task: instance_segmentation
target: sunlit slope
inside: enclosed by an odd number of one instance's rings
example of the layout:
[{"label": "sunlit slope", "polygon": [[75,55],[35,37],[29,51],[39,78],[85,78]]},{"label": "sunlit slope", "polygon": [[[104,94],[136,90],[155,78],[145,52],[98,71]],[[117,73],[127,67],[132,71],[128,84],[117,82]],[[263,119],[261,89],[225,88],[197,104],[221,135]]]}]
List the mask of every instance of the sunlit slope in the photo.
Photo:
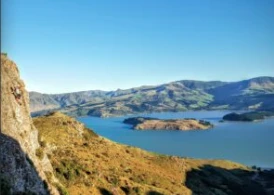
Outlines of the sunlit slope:
[{"label": "sunlit slope", "polygon": [[154,154],[137,148],[119,144],[97,135],[76,120],[61,113],[57,112],[48,116],[34,118],[34,123],[39,131],[39,139],[43,149],[43,152],[48,154],[55,170],[54,173],[65,187],[58,189],[65,195],[67,191],[70,194],[129,194],[134,195],[138,194],[143,195],[162,194],[166,195],[199,194],[202,190],[203,194],[250,194],[251,190],[259,192],[261,194],[266,194],[258,183],[252,181],[251,177],[254,176],[254,171],[243,165],[223,160],[202,160]]}]

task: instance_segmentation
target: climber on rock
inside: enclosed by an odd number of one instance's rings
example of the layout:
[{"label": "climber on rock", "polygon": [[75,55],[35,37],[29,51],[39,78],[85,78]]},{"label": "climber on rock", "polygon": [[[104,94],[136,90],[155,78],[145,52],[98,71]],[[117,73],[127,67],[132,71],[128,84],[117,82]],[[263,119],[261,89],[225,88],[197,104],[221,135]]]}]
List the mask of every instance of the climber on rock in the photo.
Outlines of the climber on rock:
[{"label": "climber on rock", "polygon": [[17,87],[13,87],[15,88],[11,87],[12,94],[14,95],[14,96],[17,102],[21,105],[22,104],[21,101],[21,95],[22,97],[20,89],[17,85]]}]

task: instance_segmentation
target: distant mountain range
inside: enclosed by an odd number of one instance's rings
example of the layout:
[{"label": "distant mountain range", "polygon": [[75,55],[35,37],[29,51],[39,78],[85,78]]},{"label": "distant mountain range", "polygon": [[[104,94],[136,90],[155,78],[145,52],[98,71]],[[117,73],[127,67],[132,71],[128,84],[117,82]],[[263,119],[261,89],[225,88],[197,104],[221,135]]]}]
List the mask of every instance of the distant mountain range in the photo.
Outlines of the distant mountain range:
[{"label": "distant mountain range", "polygon": [[104,117],[149,112],[182,111],[191,110],[218,110],[222,109],[243,110],[270,110],[274,109],[274,77],[258,77],[252,79],[234,82],[209,81],[209,82],[189,80],[183,80],[155,86],[145,86],[123,90],[107,91],[94,90],[60,94],[44,94],[36,92],[30,92],[30,108],[33,116],[40,115],[52,110],[59,110],[73,116],[81,116],[86,115]]}]

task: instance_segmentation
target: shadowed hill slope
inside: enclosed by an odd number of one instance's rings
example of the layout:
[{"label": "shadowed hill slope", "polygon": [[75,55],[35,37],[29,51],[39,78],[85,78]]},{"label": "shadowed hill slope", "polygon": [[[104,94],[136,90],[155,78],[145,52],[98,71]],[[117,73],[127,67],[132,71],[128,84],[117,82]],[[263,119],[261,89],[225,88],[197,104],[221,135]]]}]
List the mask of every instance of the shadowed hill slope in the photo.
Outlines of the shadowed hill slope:
[{"label": "shadowed hill slope", "polygon": [[[250,179],[252,176],[252,172],[239,168],[225,169],[227,168],[218,167],[210,165],[203,165],[203,166],[190,170],[186,175],[186,186],[193,191],[193,194],[213,195],[220,194],[228,194],[235,195],[233,194],[246,195],[253,195],[251,194],[258,195],[266,195],[267,193],[263,188],[260,183],[258,183]],[[238,176],[241,175],[241,177]]]},{"label": "shadowed hill slope", "polygon": [[208,92],[214,96],[214,102],[211,103],[214,105],[219,105],[228,104],[228,108],[237,109],[274,109],[274,77],[260,77],[238,82],[229,83],[225,85],[210,89]]},{"label": "shadowed hill slope", "polygon": [[[137,148],[116,143],[97,135],[91,130],[87,128],[76,120],[61,113],[57,112],[46,116],[34,118],[34,123],[39,131],[39,139],[43,147],[43,151],[49,155],[54,168],[54,173],[67,189],[62,189],[70,194],[97,194],[130,195],[157,194],[168,195],[197,194],[201,191],[205,194],[218,194],[223,195],[235,192],[248,192],[250,186],[245,184],[251,184],[254,189],[261,194],[265,194],[265,191],[258,182],[252,180],[255,171],[243,165],[223,160],[202,160],[154,154]],[[210,170],[202,168],[210,166]],[[197,175],[195,170],[199,170]],[[232,171],[236,169],[240,171]],[[217,181],[213,181],[216,177]]]}]

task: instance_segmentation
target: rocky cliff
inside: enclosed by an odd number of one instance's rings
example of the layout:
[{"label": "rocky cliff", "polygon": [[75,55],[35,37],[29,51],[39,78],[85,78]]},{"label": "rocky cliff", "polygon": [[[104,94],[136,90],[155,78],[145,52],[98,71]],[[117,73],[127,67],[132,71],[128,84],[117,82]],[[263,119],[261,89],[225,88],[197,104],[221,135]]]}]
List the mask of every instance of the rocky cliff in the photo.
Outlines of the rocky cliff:
[{"label": "rocky cliff", "polygon": [[57,191],[48,181],[50,179],[57,182],[54,176],[46,177],[46,173],[52,173],[53,170],[47,155],[41,155],[39,152],[40,145],[38,141],[38,130],[34,127],[29,110],[29,96],[25,88],[24,82],[20,78],[18,69],[15,63],[8,59],[7,55],[1,54],[1,132],[0,136],[1,148],[0,158],[1,178],[1,192],[5,194],[24,194],[22,193],[31,194],[59,194]]}]

